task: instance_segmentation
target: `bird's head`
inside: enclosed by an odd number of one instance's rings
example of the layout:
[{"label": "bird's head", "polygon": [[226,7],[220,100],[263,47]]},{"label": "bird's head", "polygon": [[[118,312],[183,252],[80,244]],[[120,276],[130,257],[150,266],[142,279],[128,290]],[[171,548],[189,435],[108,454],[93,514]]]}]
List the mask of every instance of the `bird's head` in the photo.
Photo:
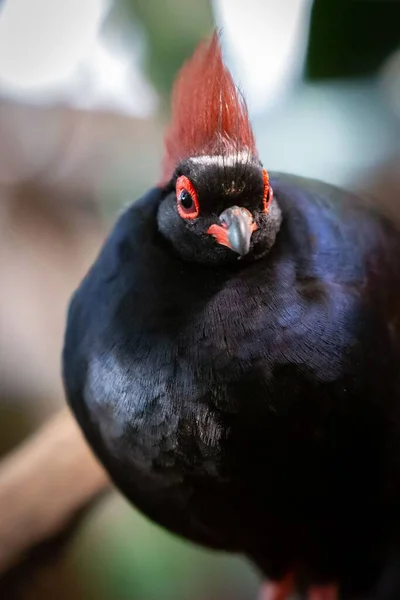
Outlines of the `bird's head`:
[{"label": "bird's head", "polygon": [[281,222],[281,214],[273,195],[268,174],[259,160],[245,102],[223,61],[218,37],[215,33],[210,43],[201,43],[193,56],[182,68],[174,85],[172,107],[172,122],[166,134],[162,184],[166,193],[158,211],[158,227],[183,259],[206,264],[222,264],[231,262],[243,257],[250,261],[263,255],[272,247]]}]

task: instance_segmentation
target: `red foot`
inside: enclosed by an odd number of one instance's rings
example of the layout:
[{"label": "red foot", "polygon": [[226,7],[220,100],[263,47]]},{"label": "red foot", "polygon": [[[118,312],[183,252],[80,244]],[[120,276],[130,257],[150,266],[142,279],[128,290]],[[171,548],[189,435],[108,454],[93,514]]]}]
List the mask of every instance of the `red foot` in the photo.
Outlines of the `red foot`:
[{"label": "red foot", "polygon": [[309,589],[307,597],[307,600],[338,600],[339,598],[337,587],[334,585],[327,585],[325,586],[314,586]]},{"label": "red foot", "polygon": [[[262,586],[259,600],[289,600],[290,596],[294,590],[294,579],[292,574],[288,574],[281,582],[268,582]],[[337,588],[334,584],[321,586],[313,586],[308,589],[307,600],[339,600],[339,596]]]},{"label": "red foot", "polygon": [[284,579],[279,582],[268,582],[262,586],[259,600],[289,600],[289,597],[292,592],[294,588],[294,581],[293,576],[290,572]]}]

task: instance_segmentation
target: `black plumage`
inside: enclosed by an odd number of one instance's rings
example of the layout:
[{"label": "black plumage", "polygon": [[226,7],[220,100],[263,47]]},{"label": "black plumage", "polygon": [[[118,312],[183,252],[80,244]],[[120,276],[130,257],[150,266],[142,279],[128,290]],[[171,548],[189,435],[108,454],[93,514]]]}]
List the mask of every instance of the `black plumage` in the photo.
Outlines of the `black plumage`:
[{"label": "black plumage", "polygon": [[[87,438],[119,489],[147,516],[179,535],[209,547],[246,554],[268,578],[279,580],[293,570],[301,586],[336,582],[343,598],[400,598],[400,582],[392,582],[389,591],[376,591],[385,569],[400,559],[400,441],[400,234],[384,216],[352,195],[324,183],[282,174],[270,175],[274,198],[267,213],[262,207],[262,166],[254,157],[241,161],[234,162],[184,160],[166,185],[151,190],[122,214],[96,261],[70,303],[63,358],[63,374],[68,401]],[[248,254],[240,258],[206,231],[229,206],[246,208],[256,225]],[[197,219],[183,220],[176,207],[175,182],[183,174],[193,182],[202,211]],[[222,182],[234,182],[227,193]]]},{"label": "black plumage", "polygon": [[381,217],[361,209],[353,197],[327,185],[282,175],[273,181],[276,200],[283,213],[283,223],[272,250],[259,261],[216,268],[183,261],[172,254],[157,229],[156,211],[164,194],[156,188],[132,205],[121,217],[100,256],[75,295],[70,308],[64,355],[64,373],[68,399],[87,437],[119,487],[147,515],[176,532],[206,545],[248,553],[271,577],[278,577],[303,556],[316,578],[348,578],[347,585],[361,586],[368,571],[372,577],[392,536],[399,500],[398,441],[400,338],[400,237]]}]

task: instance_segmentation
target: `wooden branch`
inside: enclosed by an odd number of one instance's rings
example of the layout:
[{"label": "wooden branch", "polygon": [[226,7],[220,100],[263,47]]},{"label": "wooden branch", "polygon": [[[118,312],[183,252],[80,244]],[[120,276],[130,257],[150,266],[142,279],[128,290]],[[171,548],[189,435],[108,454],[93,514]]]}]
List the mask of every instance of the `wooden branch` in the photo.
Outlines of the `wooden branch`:
[{"label": "wooden branch", "polygon": [[65,409],[56,415],[20,447],[0,463],[0,575],[14,565],[29,550],[38,544],[57,535],[68,526],[78,512],[86,506],[110,485],[108,477],[91,452],[69,410]]}]

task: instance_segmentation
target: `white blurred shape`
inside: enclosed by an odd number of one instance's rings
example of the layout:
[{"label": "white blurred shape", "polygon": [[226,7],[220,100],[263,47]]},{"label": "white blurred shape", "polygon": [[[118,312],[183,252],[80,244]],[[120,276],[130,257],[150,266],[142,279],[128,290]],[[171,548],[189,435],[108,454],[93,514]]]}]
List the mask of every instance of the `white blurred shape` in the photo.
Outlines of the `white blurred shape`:
[{"label": "white blurred shape", "polygon": [[70,74],[80,60],[89,50],[95,39],[106,8],[104,0],[7,0],[0,15],[0,75],[4,83],[17,88],[26,89],[39,88],[62,80]]},{"label": "white blurred shape", "polygon": [[252,114],[265,110],[270,105],[274,104],[288,87],[300,78],[304,62],[307,43],[312,0],[224,0],[213,0],[214,11],[218,25],[223,28],[222,43],[226,49],[226,61],[234,76],[243,91]]},{"label": "white blurred shape", "polygon": [[157,98],[155,92],[142,74],[138,58],[130,56],[126,53],[116,53],[100,38],[100,29],[109,9],[109,1],[102,0],[6,0],[0,15],[0,93],[15,99],[42,104],[57,101],[67,101],[81,108],[108,108],[138,116],[149,116],[157,108]]},{"label": "white blurred shape", "polygon": [[[218,28],[222,28],[222,40],[226,63],[246,97],[260,157],[270,170],[286,171],[346,186],[356,177],[360,178],[379,162],[386,159],[399,148],[399,125],[394,116],[400,87],[394,76],[395,60],[388,65],[386,81],[387,99],[378,88],[374,79],[334,80],[322,82],[304,82],[302,78],[309,37],[313,0],[212,0]],[[388,110],[389,100],[392,106],[392,115]]]},{"label": "white blurred shape", "polygon": [[112,52],[102,39],[97,39],[93,44],[90,55],[74,73],[70,90],[71,102],[76,106],[83,109],[88,109],[98,106],[103,106],[114,109],[120,112],[143,118],[150,117],[157,108],[158,99],[154,89],[142,73],[141,64],[137,57],[141,54],[140,47],[132,58],[114,48]]},{"label": "white blurred shape", "polygon": [[368,81],[338,82],[300,86],[295,95],[276,110],[257,116],[253,122],[260,154],[270,170],[290,172],[307,177],[318,178],[337,185],[349,186],[355,177],[361,177],[398,148],[398,126],[393,118],[387,113],[377,86]]}]

